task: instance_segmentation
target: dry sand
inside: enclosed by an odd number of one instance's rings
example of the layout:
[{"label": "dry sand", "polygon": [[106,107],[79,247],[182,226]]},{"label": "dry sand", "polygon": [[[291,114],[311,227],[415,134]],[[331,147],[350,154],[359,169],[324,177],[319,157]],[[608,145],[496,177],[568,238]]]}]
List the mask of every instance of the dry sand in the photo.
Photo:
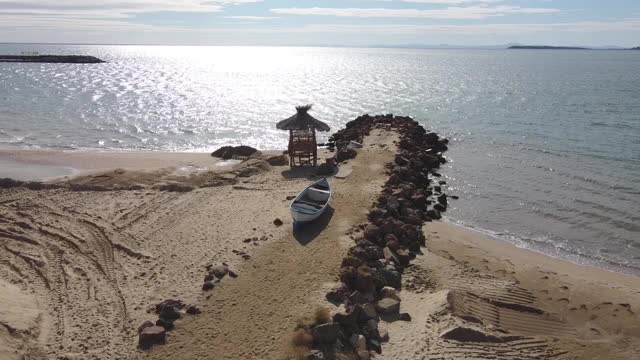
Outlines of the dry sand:
[{"label": "dry sand", "polygon": [[[287,198],[309,185],[308,172],[290,172],[286,166],[271,167],[257,160],[231,167],[232,172],[222,174],[208,154],[172,154],[102,155],[102,159],[90,161],[92,154],[48,155],[30,153],[14,160],[73,167],[94,172],[71,181],[102,186],[131,183],[145,185],[147,189],[134,191],[76,192],[64,189],[35,191],[20,188],[0,189],[0,359],[169,359],[291,359],[289,336],[298,318],[311,314],[318,305],[327,305],[323,295],[334,284],[343,254],[353,242],[346,235],[352,227],[366,221],[366,214],[385,180],[384,164],[394,156],[396,133],[373,131],[357,158],[348,162],[353,171],[346,179],[331,179],[336,191],[331,213],[303,233],[292,234]],[[640,351],[640,278],[580,266],[517,248],[446,223],[429,223],[425,227],[428,247],[403,277],[402,310],[410,313],[414,320],[380,323],[389,330],[391,341],[383,346],[382,359],[635,359]],[[158,317],[146,310],[168,297],[199,305],[203,313],[179,319],[166,344],[145,352],[136,349],[138,325]],[[226,262],[240,277],[223,279],[212,292],[201,291],[206,265]],[[205,187],[183,193],[153,190],[153,184],[173,182]],[[175,172],[186,165],[207,170]],[[272,224],[277,217],[284,221],[283,227]],[[237,252],[242,251],[251,257],[245,261]]]},{"label": "dry sand", "polygon": [[[427,239],[427,248],[403,278],[402,309],[413,316],[413,322],[395,322],[387,325],[392,340],[383,349],[382,359],[637,359],[640,352],[640,278],[575,264],[519,248],[476,232],[444,222],[428,223],[424,228]],[[454,338],[463,341],[447,340],[442,336],[457,327],[460,335],[453,334]],[[478,332],[464,334],[458,328],[472,329]],[[484,338],[478,333],[492,336]]]}]

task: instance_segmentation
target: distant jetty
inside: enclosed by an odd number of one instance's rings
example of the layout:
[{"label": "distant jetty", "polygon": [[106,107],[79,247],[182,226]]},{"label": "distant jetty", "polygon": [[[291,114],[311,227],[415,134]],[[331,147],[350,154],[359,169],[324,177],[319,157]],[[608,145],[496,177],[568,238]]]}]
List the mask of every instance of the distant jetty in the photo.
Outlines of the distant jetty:
[{"label": "distant jetty", "polygon": [[590,50],[589,48],[581,47],[574,47],[552,46],[530,46],[518,45],[516,46],[511,46],[507,49],[527,49],[548,50]]},{"label": "distant jetty", "polygon": [[103,63],[106,62],[93,56],[73,55],[0,55],[0,62],[27,63],[62,63],[85,64]]}]

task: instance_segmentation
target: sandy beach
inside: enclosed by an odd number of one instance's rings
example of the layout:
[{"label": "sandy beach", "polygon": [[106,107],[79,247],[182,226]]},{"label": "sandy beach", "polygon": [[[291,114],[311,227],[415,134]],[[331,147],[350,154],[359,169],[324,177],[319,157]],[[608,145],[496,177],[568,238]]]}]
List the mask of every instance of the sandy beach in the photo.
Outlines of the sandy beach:
[{"label": "sandy beach", "polygon": [[[0,159],[22,163],[75,168],[77,176],[53,180],[54,184],[88,185],[106,190],[112,187],[136,185],[136,190],[79,191],[67,187],[35,191],[18,186],[0,190],[0,359],[294,359],[297,355],[291,345],[291,335],[298,321],[324,306],[333,314],[344,311],[344,305],[332,306],[324,297],[339,278],[341,263],[354,241],[349,236],[363,223],[388,178],[385,165],[395,159],[399,137],[397,131],[377,129],[365,138],[357,157],[342,164],[354,171],[344,179],[330,178],[335,193],[331,211],[300,234],[292,232],[287,198],[300,192],[314,178],[310,172],[289,170],[288,166],[268,164],[272,153],[242,162],[221,163],[204,153],[97,153],[0,151]],[[433,221],[422,226],[427,243],[402,276],[401,311],[410,314],[412,320],[382,319],[378,326],[390,335],[377,359],[633,359],[640,351],[640,278],[582,266],[528,251],[443,221]],[[176,299],[200,309],[197,315],[182,314],[164,344],[145,351],[138,349],[138,328],[144,321],[156,321],[155,305],[167,299]],[[224,263],[238,276],[224,276],[211,291],[201,289],[208,267]],[[171,184],[189,188],[169,192]]]}]

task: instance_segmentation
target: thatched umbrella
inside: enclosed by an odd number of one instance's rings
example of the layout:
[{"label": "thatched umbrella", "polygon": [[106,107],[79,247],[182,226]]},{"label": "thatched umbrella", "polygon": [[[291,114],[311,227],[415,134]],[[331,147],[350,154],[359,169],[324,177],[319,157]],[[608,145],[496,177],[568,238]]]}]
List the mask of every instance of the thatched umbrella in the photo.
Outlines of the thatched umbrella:
[{"label": "thatched umbrella", "polygon": [[317,156],[316,129],[319,131],[330,131],[330,127],[326,124],[316,119],[307,113],[313,105],[296,106],[297,113],[289,118],[281,121],[276,124],[276,129],[289,130],[290,134],[288,150],[290,159],[290,166],[305,165],[311,165],[316,166],[317,162]]},{"label": "thatched umbrella", "polygon": [[312,105],[306,105],[304,106],[296,106],[297,113],[290,117],[277,123],[275,128],[282,130],[305,130],[316,129],[319,131],[330,131],[330,127],[326,124],[315,118],[307,113],[312,107]]}]

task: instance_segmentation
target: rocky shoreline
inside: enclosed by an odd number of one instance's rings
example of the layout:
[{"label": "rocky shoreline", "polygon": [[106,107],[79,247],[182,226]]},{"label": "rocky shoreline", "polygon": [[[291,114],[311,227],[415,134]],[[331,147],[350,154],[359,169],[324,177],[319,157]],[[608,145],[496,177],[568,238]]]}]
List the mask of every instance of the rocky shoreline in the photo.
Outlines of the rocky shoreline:
[{"label": "rocky shoreline", "polygon": [[409,117],[400,117],[389,114],[381,116],[360,116],[331,137],[329,146],[335,147],[337,160],[343,162],[357,156],[357,152],[349,148],[350,141],[360,142],[374,127],[397,131],[400,136],[398,151],[393,163],[386,165],[388,179],[380,196],[368,214],[369,223],[357,225],[349,235],[355,243],[342,261],[338,284],[325,297],[335,305],[344,305],[346,311],[337,313],[330,317],[317,314],[313,323],[299,325],[294,334],[293,342],[299,355],[308,349],[305,359],[331,359],[341,354],[353,354],[359,359],[370,359],[371,352],[382,353],[381,344],[389,339],[389,335],[377,326],[381,318],[390,321],[412,321],[409,313],[401,313],[401,300],[397,292],[401,289],[401,278],[404,271],[425,245],[425,238],[421,229],[423,223],[442,218],[440,212],[446,211],[448,198],[441,186],[446,182],[434,180],[441,175],[434,171],[447,161],[442,154],[447,148],[448,140],[440,138],[436,133],[428,132],[418,123]]}]

